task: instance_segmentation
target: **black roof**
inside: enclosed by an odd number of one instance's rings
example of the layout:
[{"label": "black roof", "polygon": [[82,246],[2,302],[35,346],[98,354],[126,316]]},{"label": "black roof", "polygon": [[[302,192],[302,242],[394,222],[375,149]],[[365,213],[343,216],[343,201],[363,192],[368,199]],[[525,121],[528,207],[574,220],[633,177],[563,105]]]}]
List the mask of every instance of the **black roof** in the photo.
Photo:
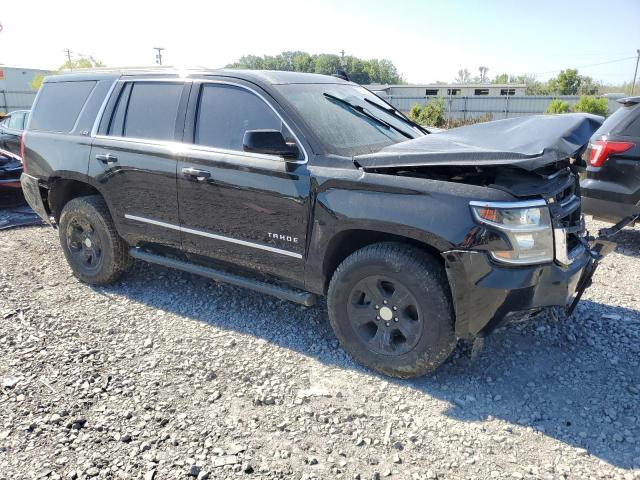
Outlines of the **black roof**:
[{"label": "black roof", "polygon": [[108,68],[84,69],[46,77],[45,82],[89,80],[97,80],[109,78],[117,78],[123,76],[163,76],[172,77],[176,76],[193,77],[204,77],[213,75],[237,78],[253,82],[272,85],[285,84],[318,83],[349,83],[337,77],[312,73],[281,71],[261,70],[222,69],[190,68],[180,69],[173,67],[140,67],[116,69]]}]

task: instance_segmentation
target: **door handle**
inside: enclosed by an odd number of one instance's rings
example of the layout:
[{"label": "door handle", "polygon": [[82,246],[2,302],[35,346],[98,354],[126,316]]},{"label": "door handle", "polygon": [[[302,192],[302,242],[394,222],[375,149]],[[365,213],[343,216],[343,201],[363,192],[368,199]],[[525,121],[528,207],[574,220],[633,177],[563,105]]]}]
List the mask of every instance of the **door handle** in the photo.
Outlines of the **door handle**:
[{"label": "door handle", "polygon": [[105,164],[110,164],[115,163],[119,160],[118,159],[117,157],[111,154],[98,154],[100,155],[96,155],[96,159],[100,161]]},{"label": "door handle", "polygon": [[187,177],[195,179],[197,181],[205,181],[211,177],[211,173],[208,171],[188,167],[182,169],[182,174]]}]

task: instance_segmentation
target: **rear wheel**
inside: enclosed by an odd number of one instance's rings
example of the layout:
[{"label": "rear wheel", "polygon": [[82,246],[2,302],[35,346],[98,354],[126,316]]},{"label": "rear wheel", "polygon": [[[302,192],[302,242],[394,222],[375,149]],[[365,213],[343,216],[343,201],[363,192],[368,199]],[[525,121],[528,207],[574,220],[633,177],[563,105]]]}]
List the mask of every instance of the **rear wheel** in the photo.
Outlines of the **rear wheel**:
[{"label": "rear wheel", "polygon": [[389,375],[405,378],[418,376],[430,373],[446,360],[455,346],[454,319],[448,286],[442,267],[434,258],[417,248],[397,243],[382,243],[365,247],[348,257],[338,268],[332,278],[328,294],[328,305],[331,324],[343,348],[361,363],[370,368]]},{"label": "rear wheel", "polygon": [[73,198],[65,205],[60,216],[59,229],[60,241],[66,258],[75,276],[85,283],[96,285],[107,284],[116,280],[129,269],[133,259],[129,256],[126,244],[118,234],[105,202],[99,195]]}]

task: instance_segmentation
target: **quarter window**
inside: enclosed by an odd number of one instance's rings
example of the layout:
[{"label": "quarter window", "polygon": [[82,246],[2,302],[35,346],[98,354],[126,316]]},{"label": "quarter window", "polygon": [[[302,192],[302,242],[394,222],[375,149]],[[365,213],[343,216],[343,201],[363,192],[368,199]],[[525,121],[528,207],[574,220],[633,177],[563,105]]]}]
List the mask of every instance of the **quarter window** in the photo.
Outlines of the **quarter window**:
[{"label": "quarter window", "polygon": [[66,82],[47,82],[42,85],[35,108],[31,115],[30,129],[55,132],[70,132],[73,128],[82,108],[96,85],[96,81],[70,81]]},{"label": "quarter window", "polygon": [[[124,137],[160,140],[174,140],[176,119],[183,87],[183,83],[140,82],[132,84],[131,91],[128,100],[122,133]],[[126,94],[120,98],[110,129],[115,128],[122,112],[120,103],[126,101]],[[118,131],[114,131],[113,135],[118,135]]]},{"label": "quarter window", "polygon": [[272,109],[260,98],[246,89],[229,85],[212,84],[203,86],[201,91],[195,129],[195,143],[223,149],[242,151],[244,134],[247,130],[262,129],[270,129],[282,131],[282,122]]}]

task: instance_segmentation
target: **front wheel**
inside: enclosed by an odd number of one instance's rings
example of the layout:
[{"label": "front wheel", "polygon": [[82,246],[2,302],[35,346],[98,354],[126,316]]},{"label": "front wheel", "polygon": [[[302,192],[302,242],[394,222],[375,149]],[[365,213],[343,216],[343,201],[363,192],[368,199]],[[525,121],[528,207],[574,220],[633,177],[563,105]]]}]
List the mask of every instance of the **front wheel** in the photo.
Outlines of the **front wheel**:
[{"label": "front wheel", "polygon": [[433,371],[446,360],[455,347],[454,318],[447,281],[441,265],[430,255],[415,247],[398,243],[381,243],[368,246],[357,251],[342,262],[331,279],[328,295],[328,305],[331,324],[343,348],[362,364],[372,369],[391,376],[406,378],[424,375]]},{"label": "front wheel", "polygon": [[133,259],[129,256],[126,243],[118,234],[106,204],[99,195],[74,198],[65,205],[62,211],[59,224],[59,234],[61,245],[67,260],[75,276],[85,283],[96,285],[108,284],[116,280],[130,268]]}]

